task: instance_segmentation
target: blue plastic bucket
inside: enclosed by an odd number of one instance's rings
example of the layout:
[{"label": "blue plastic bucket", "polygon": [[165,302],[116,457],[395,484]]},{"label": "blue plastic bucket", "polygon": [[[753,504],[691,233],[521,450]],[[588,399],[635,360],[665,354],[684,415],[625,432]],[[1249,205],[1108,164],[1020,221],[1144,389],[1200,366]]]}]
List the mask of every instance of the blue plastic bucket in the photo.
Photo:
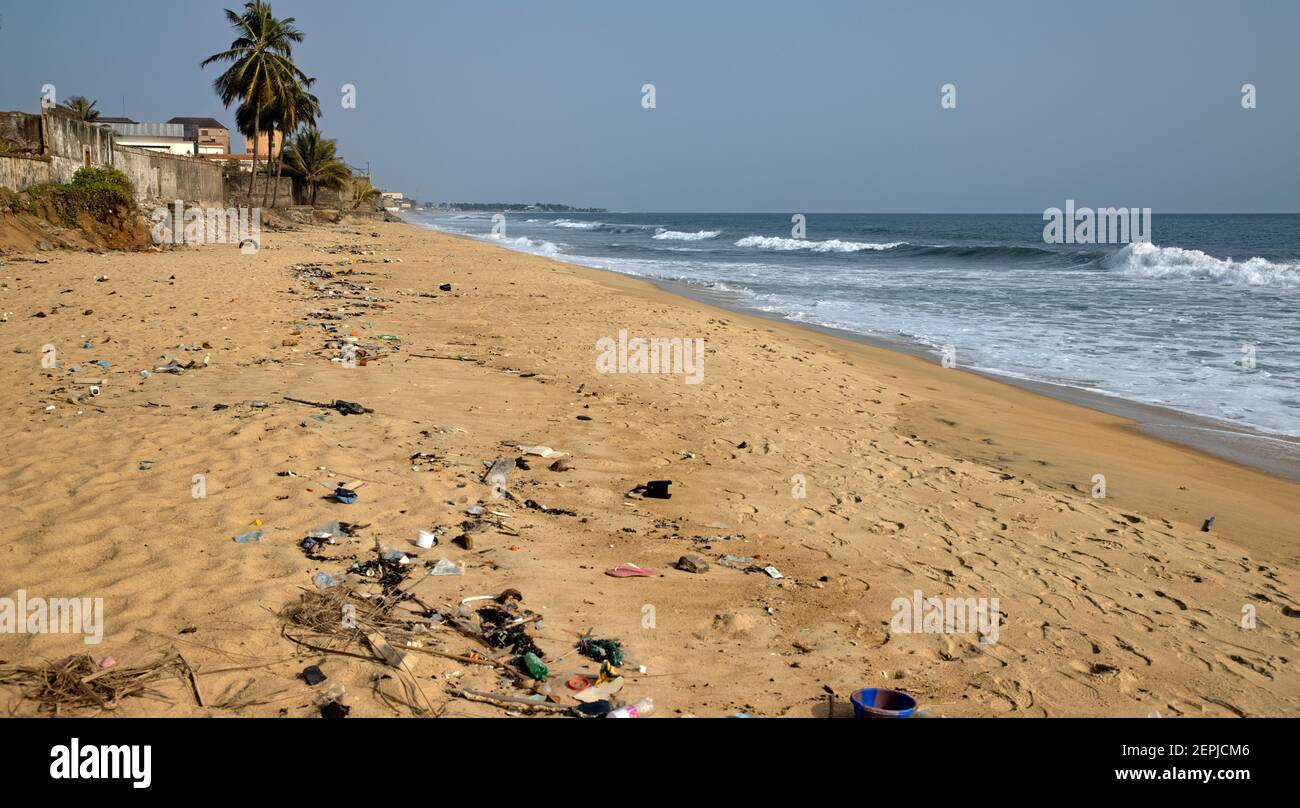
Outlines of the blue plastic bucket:
[{"label": "blue plastic bucket", "polygon": [[854,692],[850,699],[853,705],[856,718],[905,718],[911,716],[917,705],[915,699],[900,691],[881,688],[866,688]]}]

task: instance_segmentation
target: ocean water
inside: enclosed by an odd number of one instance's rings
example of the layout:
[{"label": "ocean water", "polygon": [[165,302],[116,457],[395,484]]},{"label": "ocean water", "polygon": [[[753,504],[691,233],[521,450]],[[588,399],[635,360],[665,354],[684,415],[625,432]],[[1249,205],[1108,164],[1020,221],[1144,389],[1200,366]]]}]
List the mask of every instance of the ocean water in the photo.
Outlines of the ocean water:
[{"label": "ocean water", "polygon": [[1055,245],[1045,243],[1040,215],[808,214],[805,239],[792,239],[790,215],[635,213],[570,214],[506,213],[505,238],[492,237],[492,214],[419,211],[408,216],[413,223],[579,264],[649,278],[730,291],[740,305],[800,322],[832,327],[919,348],[938,359],[944,345],[954,346],[958,366],[1020,379],[1054,383],[1203,416],[1268,433],[1300,437],[1300,215],[1153,215],[1151,243],[1120,245]]}]

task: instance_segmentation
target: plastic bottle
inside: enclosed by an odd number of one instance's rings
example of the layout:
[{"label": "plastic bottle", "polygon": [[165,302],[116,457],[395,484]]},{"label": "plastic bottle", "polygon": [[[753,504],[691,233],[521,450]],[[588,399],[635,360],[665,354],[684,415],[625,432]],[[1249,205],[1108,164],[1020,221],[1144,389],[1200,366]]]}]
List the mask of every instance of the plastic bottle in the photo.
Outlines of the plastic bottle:
[{"label": "plastic bottle", "polygon": [[633,704],[628,704],[618,708],[610,712],[607,717],[612,718],[635,718],[648,716],[654,712],[654,703],[651,698],[647,697],[641,699]]},{"label": "plastic bottle", "polygon": [[524,655],[523,659],[528,672],[534,680],[543,681],[547,678],[549,671],[547,667],[534,652],[529,652]]}]

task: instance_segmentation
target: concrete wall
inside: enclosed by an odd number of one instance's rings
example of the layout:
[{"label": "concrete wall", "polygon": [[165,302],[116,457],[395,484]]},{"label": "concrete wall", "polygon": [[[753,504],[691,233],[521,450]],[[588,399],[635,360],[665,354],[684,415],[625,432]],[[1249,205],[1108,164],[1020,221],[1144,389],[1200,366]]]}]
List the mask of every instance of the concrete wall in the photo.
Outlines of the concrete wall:
[{"label": "concrete wall", "polygon": [[[242,171],[237,174],[225,174],[224,179],[224,197],[231,204],[249,205],[248,189],[251,173]],[[278,182],[278,196],[275,196],[277,208],[295,204],[293,178],[283,175]],[[261,206],[267,180],[263,166],[257,176],[252,197],[253,206]],[[274,176],[270,180],[270,195],[277,195],[277,182]],[[266,196],[268,207],[273,196]]]},{"label": "concrete wall", "polygon": [[[57,109],[36,115],[19,112],[0,112],[0,186],[17,192],[39,183],[69,183],[75,171],[85,165],[112,166],[124,172],[135,186],[137,203],[146,208],[172,204],[176,199],[206,207],[225,207],[231,204],[250,204],[246,193],[248,173],[224,179],[223,162],[175,155],[122,145],[110,128],[84,123]],[[286,176],[280,178],[277,205],[283,207],[310,202],[310,189]],[[319,188],[316,207],[351,210],[353,201],[351,182],[339,190]],[[252,205],[261,206],[265,175],[259,172]],[[258,162],[262,172],[266,171],[264,159]]]},{"label": "concrete wall", "polygon": [[[352,210],[354,203],[354,191],[353,187],[356,182],[367,183],[363,177],[358,180],[352,179],[345,181],[343,187],[339,189],[333,189],[322,187],[318,190],[316,201],[317,207],[330,207],[345,210]],[[304,203],[310,200],[310,188],[304,187],[300,191],[300,198]],[[377,199],[375,203],[371,203],[370,208],[378,210]]]},{"label": "concrete wall", "polygon": [[147,207],[179,199],[204,206],[225,206],[220,166],[212,162],[117,145],[110,129],[85,123],[56,110],[37,115],[15,112],[0,113],[0,135],[8,141],[10,133],[29,133],[33,131],[33,120],[40,134],[40,150],[35,154],[0,152],[0,186],[16,191],[44,182],[69,183],[75,171],[85,165],[115,167],[127,174],[135,186],[137,203]]},{"label": "concrete wall", "polygon": [[137,201],[144,205],[160,203],[169,204],[177,199],[205,206],[225,207],[221,173],[219,168],[203,160],[174,156],[137,148],[118,146],[113,149],[113,166],[126,174],[135,186]]},{"label": "concrete wall", "polygon": [[52,181],[52,167],[49,159],[39,156],[12,155],[0,153],[0,187],[16,191],[38,184],[48,183]]},{"label": "concrete wall", "polygon": [[39,116],[32,116],[17,112],[0,113],[0,153],[20,153],[39,154],[41,150],[41,125]]}]

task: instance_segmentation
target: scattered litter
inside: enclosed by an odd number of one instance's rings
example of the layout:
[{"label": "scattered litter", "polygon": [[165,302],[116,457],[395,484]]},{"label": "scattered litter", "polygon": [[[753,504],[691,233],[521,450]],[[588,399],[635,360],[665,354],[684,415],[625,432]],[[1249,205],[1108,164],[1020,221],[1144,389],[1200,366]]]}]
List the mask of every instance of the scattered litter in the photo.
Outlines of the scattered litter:
[{"label": "scattered litter", "polygon": [[883,688],[866,688],[855,691],[850,697],[856,718],[905,718],[911,716],[916,709],[917,704],[914,698],[904,692]]},{"label": "scattered litter", "polygon": [[373,410],[355,402],[350,402],[342,400],[335,400],[329,403],[317,402],[289,397],[284,397],[286,401],[327,409],[335,410],[344,415],[356,415],[373,413]]},{"label": "scattered litter", "polygon": [[419,530],[415,545],[423,549],[428,549],[433,547],[438,541],[438,531],[433,531]]},{"label": "scattered litter", "polygon": [[314,539],[327,539],[345,533],[344,524],[338,521],[332,521],[313,529],[308,532],[308,537]]},{"label": "scattered litter", "polygon": [[[166,373],[176,375],[180,375],[186,370],[194,369],[201,366],[193,360],[183,364],[174,358],[165,365],[155,367],[154,372],[161,373]],[[103,368],[108,365],[100,363]],[[205,359],[204,366],[208,363]]]},{"label": "scattered litter", "polygon": [[606,717],[613,711],[613,704],[607,700],[594,701],[596,702],[580,704],[576,709],[579,714],[586,717]]},{"label": "scattered litter", "polygon": [[539,503],[531,499],[527,499],[524,503],[525,507],[551,515],[576,516],[576,512],[571,510],[558,508],[552,508]]},{"label": "scattered litter", "polygon": [[638,485],[628,492],[628,496],[634,497],[638,495],[645,498],[666,499],[671,499],[671,494],[668,489],[672,482],[668,480],[652,480],[642,485]]},{"label": "scattered litter", "polygon": [[617,640],[609,639],[596,639],[591,637],[589,631],[578,640],[577,650],[583,656],[594,661],[602,663],[608,663],[616,668],[622,666],[624,662],[624,653],[621,645]]},{"label": "scattered litter", "polygon": [[429,575],[442,576],[448,576],[461,575],[463,572],[463,567],[448,559],[444,558],[438,560],[429,570]]},{"label": "scattered litter", "polygon": [[1202,532],[1210,532],[1216,520],[1216,517],[1212,515],[1205,520],[1201,528]]},{"label": "scattered litter", "polygon": [[405,651],[394,648],[378,631],[366,634],[366,641],[371,647],[376,657],[380,659],[391,667],[402,669],[413,674],[414,659]]},{"label": "scattered litter", "polygon": [[397,589],[411,573],[408,557],[399,551],[390,551],[386,553],[378,553],[376,557],[363,561],[355,561],[348,570],[362,577],[377,581],[387,593]]},{"label": "scattered litter", "polygon": [[530,651],[523,655],[523,669],[535,680],[544,682],[550,673],[547,667],[536,654]]},{"label": "scattered litter", "polygon": [[489,466],[481,481],[485,484],[491,486],[495,489],[506,487],[509,475],[514,466],[512,461],[504,459],[498,459],[487,465]]},{"label": "scattered litter", "polygon": [[634,704],[628,704],[611,711],[608,716],[610,718],[635,718],[648,716],[654,712],[654,703],[651,698],[646,697],[639,700]]},{"label": "scattered litter", "polygon": [[781,579],[784,577],[773,565],[768,565],[762,568],[764,572],[774,579]]},{"label": "scattered litter", "polygon": [[521,445],[516,447],[518,451],[525,455],[539,456],[545,459],[553,459],[567,457],[569,453],[557,451],[549,447],[540,445],[532,446],[525,446]]},{"label": "scattered litter", "polygon": [[255,530],[234,536],[233,539],[236,543],[254,543],[259,542],[263,534],[262,530]]},{"label": "scattered litter", "polygon": [[575,675],[571,677],[567,680],[566,685],[569,689],[576,692],[586,690],[591,684],[587,677]]},{"label": "scattered litter", "polygon": [[342,504],[352,504],[356,502],[358,498],[358,494],[356,490],[348,488],[342,485],[338,485],[332,493],[332,497],[338,502]]},{"label": "scattered litter", "polygon": [[322,718],[346,718],[350,712],[350,708],[337,701],[330,701],[320,707],[320,714]]},{"label": "scattered litter", "polygon": [[659,574],[652,570],[629,563],[622,563],[613,568],[605,570],[605,574],[609,576],[618,578],[637,577],[655,577]]},{"label": "scattered litter", "polygon": [[623,688],[624,679],[619,676],[586,688],[574,694],[574,698],[583,703],[590,703],[609,699]]},{"label": "scattered litter", "polygon": [[[420,451],[413,453],[409,458],[411,465],[413,471],[432,471],[437,469],[440,462],[438,456],[433,453]],[[446,466],[455,465],[447,463],[442,465]]]},{"label": "scattered litter", "polygon": [[305,682],[310,686],[314,686],[324,681],[328,678],[321,670],[318,666],[309,666],[303,670],[301,675]]},{"label": "scattered litter", "polygon": [[334,587],[341,583],[341,578],[326,572],[319,572],[313,576],[313,582],[318,589],[326,589]]}]

